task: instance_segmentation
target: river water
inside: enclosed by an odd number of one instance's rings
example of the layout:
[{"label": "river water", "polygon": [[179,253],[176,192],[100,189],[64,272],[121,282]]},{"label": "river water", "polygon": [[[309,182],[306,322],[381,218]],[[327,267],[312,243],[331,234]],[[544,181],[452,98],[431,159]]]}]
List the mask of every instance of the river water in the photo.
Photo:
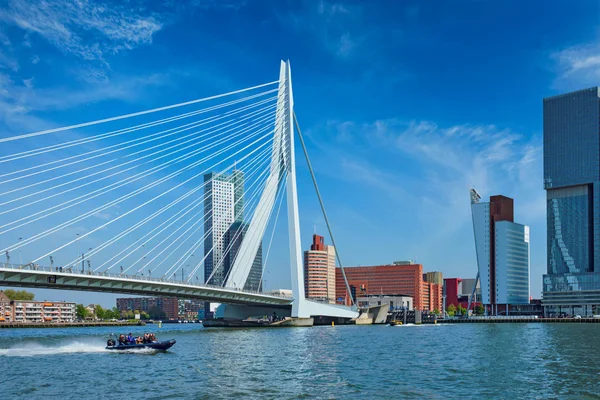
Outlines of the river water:
[{"label": "river water", "polygon": [[0,399],[49,399],[147,399],[290,398],[351,398],[355,399],[396,398],[498,398],[519,399],[523,398],[600,399],[600,324],[470,324],[414,326],[330,326],[307,328],[206,329],[197,324],[164,325],[159,329],[154,325],[128,328],[134,335],[153,330],[160,339],[177,339],[177,344],[167,352],[135,351],[124,354],[104,350],[106,335],[116,328],[0,329]]}]

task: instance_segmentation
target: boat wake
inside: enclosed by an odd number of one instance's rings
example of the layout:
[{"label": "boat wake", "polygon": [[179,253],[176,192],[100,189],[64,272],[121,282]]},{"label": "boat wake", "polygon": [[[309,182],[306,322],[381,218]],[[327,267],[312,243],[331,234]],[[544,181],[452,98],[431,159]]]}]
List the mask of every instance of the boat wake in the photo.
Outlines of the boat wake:
[{"label": "boat wake", "polygon": [[72,342],[63,345],[53,346],[48,346],[37,343],[32,343],[24,345],[17,345],[7,349],[0,349],[0,356],[13,357],[26,357],[50,355],[76,353],[97,353],[106,351],[103,345],[83,343],[84,342]]},{"label": "boat wake", "polygon": [[[79,353],[115,353],[114,351],[106,350],[104,344],[77,342],[78,341],[67,343],[62,345],[52,346],[43,345],[38,343],[32,343],[25,345],[18,345],[5,349],[0,349],[0,357],[29,357],[55,355]],[[149,348],[144,348],[140,349],[123,350],[119,353],[154,353],[155,351]]]}]

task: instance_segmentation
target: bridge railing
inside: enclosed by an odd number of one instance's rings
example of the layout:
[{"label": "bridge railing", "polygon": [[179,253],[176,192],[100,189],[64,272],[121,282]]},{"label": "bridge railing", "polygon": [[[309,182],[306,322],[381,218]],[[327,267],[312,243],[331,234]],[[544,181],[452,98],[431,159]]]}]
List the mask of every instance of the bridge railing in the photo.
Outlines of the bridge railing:
[{"label": "bridge railing", "polygon": [[35,271],[54,272],[62,274],[68,274],[80,276],[86,276],[109,277],[136,280],[144,282],[149,282],[166,283],[183,285],[206,288],[234,290],[242,293],[266,295],[281,298],[292,299],[291,297],[280,294],[274,294],[257,291],[246,290],[239,288],[226,288],[222,286],[191,282],[184,282],[172,279],[158,278],[149,276],[131,275],[106,272],[95,272],[90,270],[86,271],[73,267],[55,267],[43,266],[31,263],[22,265],[11,263],[1,263],[0,267],[17,270],[26,270]]}]

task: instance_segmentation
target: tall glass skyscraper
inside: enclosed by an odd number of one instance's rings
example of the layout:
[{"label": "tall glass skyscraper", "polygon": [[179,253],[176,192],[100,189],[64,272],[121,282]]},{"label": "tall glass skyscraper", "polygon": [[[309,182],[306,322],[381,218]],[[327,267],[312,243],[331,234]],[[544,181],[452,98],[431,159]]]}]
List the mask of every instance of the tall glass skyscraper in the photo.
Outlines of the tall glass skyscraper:
[{"label": "tall glass skyscraper", "polygon": [[[225,234],[224,243],[226,253],[225,255],[224,264],[225,276],[227,276],[233,265],[241,247],[242,242],[248,230],[248,223],[236,221],[230,227]],[[246,281],[244,286],[244,290],[257,291],[261,290],[262,266],[262,242],[258,249]]]},{"label": "tall glass skyscraper", "polygon": [[547,273],[544,277],[543,288],[543,303],[547,315],[574,314],[590,315],[600,313],[600,107],[600,89],[595,87],[544,99],[543,104],[544,144],[544,188],[547,194]]},{"label": "tall glass skyscraper", "polygon": [[[242,171],[235,170],[230,174],[221,174],[213,173],[205,174],[204,178],[205,184],[204,189],[205,193],[204,202],[204,232],[208,233],[204,243],[204,252],[205,256],[204,271],[205,283],[213,285],[223,285],[227,272],[224,267],[225,237],[227,231],[233,223],[243,221],[243,212],[244,176]],[[213,269],[217,270],[213,275]],[[212,273],[213,277],[208,281]]]}]

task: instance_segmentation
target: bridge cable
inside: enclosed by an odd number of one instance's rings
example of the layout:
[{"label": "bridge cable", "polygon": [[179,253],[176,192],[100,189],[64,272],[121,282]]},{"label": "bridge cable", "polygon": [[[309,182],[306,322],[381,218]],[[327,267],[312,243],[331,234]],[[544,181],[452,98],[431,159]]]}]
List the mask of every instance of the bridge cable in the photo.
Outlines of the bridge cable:
[{"label": "bridge cable", "polygon": [[[88,154],[100,152],[105,152],[93,156],[61,165],[9,179],[0,182],[0,184],[5,184],[29,177],[45,173],[96,158],[101,157],[133,147],[180,133],[248,110],[257,106],[262,105],[271,101],[276,98],[270,98],[250,105],[242,107],[229,112],[172,128],[123,143],[110,146],[87,152],[82,154],[51,162],[44,164],[45,165],[53,164]],[[228,121],[215,125],[209,128],[198,131],[192,133],[152,147],[132,153],[110,160],[73,172],[67,173],[55,178],[32,185],[9,191],[3,191],[0,195],[7,194],[56,179],[58,179],[120,159],[132,157],[133,155],[153,149],[174,142],[176,142],[204,131],[228,124]],[[249,113],[244,117],[237,120],[232,124],[235,124],[270,109],[273,106],[267,106],[256,111]],[[103,151],[108,149],[137,141],[142,141],[139,143],[131,144],[127,146],[110,151]],[[25,169],[1,175],[0,177],[6,176],[33,169],[34,167],[30,167]],[[158,137],[154,136],[165,134]],[[164,133],[171,132],[167,134]]]},{"label": "bridge cable", "polygon": [[[60,143],[36,149],[29,150],[13,154],[0,157],[0,163],[12,161],[24,158],[64,149],[101,140],[144,129],[150,127],[156,126],[208,112],[221,108],[240,103],[275,92],[277,90],[271,90],[240,99],[198,110],[154,121],[148,122],[130,127],[123,128],[113,131],[73,140],[65,143]],[[57,163],[101,151],[103,149],[98,149],[81,154],[69,157],[26,169],[25,170],[36,168]],[[114,145],[109,147],[115,147],[139,140],[144,138],[138,138]]]},{"label": "bridge cable", "polygon": [[[34,219],[0,232],[2,234],[36,221],[47,217],[58,212],[99,196],[135,181],[167,168],[170,164],[177,163],[193,157],[198,154],[204,149],[209,150],[226,141],[228,139],[220,139],[201,149],[173,159],[127,178],[86,194],[51,207],[44,210],[13,221],[0,227],[1,229],[37,215],[43,214],[43,216]],[[128,194],[110,202],[90,212],[94,214],[137,195],[160,184],[217,156],[248,140],[265,131],[265,127],[250,136],[247,136],[231,144],[207,157],[195,162],[151,183]],[[230,137],[236,137],[241,135],[246,130],[243,130]],[[56,211],[47,212],[62,206],[63,208]],[[73,202],[82,198],[86,198],[77,202]],[[14,250],[15,248],[9,249]]]},{"label": "bridge cable", "polygon": [[[255,199],[256,195],[263,192],[267,182],[268,178],[264,180],[264,182],[261,187],[257,188],[255,192],[251,201],[259,201],[259,199]],[[211,281],[215,274],[218,270],[219,264],[217,267],[213,267],[211,274],[207,280],[205,276],[205,281],[207,284]],[[204,257],[197,265],[194,271],[196,271],[200,266],[206,259],[210,253],[214,251],[214,245],[210,250]],[[218,240],[222,240],[226,232],[226,230],[221,236]],[[250,218],[251,220],[256,210],[255,207]],[[223,260],[224,256],[220,259]],[[263,173],[267,171],[266,169]]]},{"label": "bridge cable", "polygon": [[[242,213],[258,202],[257,195],[262,192],[264,185],[259,185],[254,189],[253,193],[248,200],[244,202]],[[185,282],[189,282],[191,278],[205,261],[208,256],[212,253],[214,254],[214,244],[203,258],[189,274]],[[167,275],[172,268],[174,268],[174,275],[180,267],[183,267],[183,265],[189,258],[189,254],[183,263],[178,260],[165,275]],[[192,251],[188,254],[196,253],[200,246],[199,240],[192,247]],[[236,204],[245,198],[246,192],[250,192],[250,188],[244,192],[244,196],[239,199],[234,205],[234,210]],[[228,231],[226,229],[223,233],[217,240],[223,240]],[[218,268],[217,264],[217,268],[213,268],[213,273],[208,280],[204,279],[208,283]],[[259,176],[252,186],[259,181],[258,178],[261,178],[264,174],[264,170]],[[208,236],[209,232],[206,232],[204,238],[201,240],[204,242]],[[220,260],[224,260],[225,252],[224,252]],[[213,231],[212,227],[209,231]]]},{"label": "bridge cable", "polygon": [[[106,262],[95,269],[101,269],[106,263],[110,262],[142,241],[169,222],[165,227],[148,239],[142,244],[134,249],[133,252],[136,251],[165,230],[178,221],[199,205],[202,205],[202,203],[207,196],[206,195],[202,198],[198,198],[179,211],[174,215],[165,221],[132,244],[111,258]],[[128,255],[118,260],[115,264],[119,264],[119,263],[129,256]],[[153,250],[150,250],[142,257],[144,258]],[[172,219],[178,216],[180,214],[181,214],[178,218],[171,222]],[[248,168],[251,163],[249,163],[245,166]],[[228,167],[226,170],[230,169],[232,167]],[[197,214],[196,214],[191,218],[193,219]],[[268,151],[268,149],[264,151]],[[189,210],[185,210],[189,208]]]},{"label": "bridge cable", "polygon": [[271,234],[263,266],[261,273],[259,292],[262,290],[263,280],[264,273],[267,268],[268,261],[271,247],[276,229],[278,220],[280,213],[281,207],[283,203],[284,196],[283,192],[287,182],[287,171],[286,171],[283,179],[281,180],[285,183],[281,185],[281,191],[275,220]]},{"label": "bridge cable", "polygon": [[[111,206],[119,203],[140,193],[169,180],[175,176],[180,175],[183,171],[188,170],[200,164],[221,154],[233,145],[229,144],[226,148],[214,153],[210,156],[172,173],[125,196],[123,196],[116,201],[112,201],[87,213],[82,216],[74,218],[62,224],[55,228],[36,235],[32,237],[0,251],[12,250],[17,249],[38,239],[88,217]],[[121,218],[164,195],[181,186],[200,175],[200,173],[182,182],[132,210],[131,210],[108,223],[94,230],[95,231]],[[253,142],[245,146],[235,153],[216,163],[212,168],[235,156],[252,145],[266,138],[268,134],[260,137]],[[239,141],[240,144],[255,136],[261,133],[260,131],[251,136]],[[72,241],[66,245],[54,250],[56,251],[76,241]],[[94,232],[86,232],[84,237],[90,234]],[[33,261],[36,262],[48,254]]]},{"label": "bridge cable", "polygon": [[351,300],[351,305],[355,305],[354,299],[352,297],[351,292],[347,278],[339,255],[339,251],[336,245],[332,231],[325,209],[324,205],[317,183],[316,179],[308,154],[303,138],[296,115],[294,110],[293,112],[292,110],[294,122],[297,130],[300,141],[308,166],[310,173],[316,192],[320,205],[332,242],[332,244],[334,247],[336,255],[344,280],[348,295]]},{"label": "bridge cable", "polygon": [[[42,198],[29,203],[0,212],[0,215],[47,200],[52,198],[90,185],[131,170],[146,164],[152,163],[166,157],[188,149],[210,139],[206,139],[195,143],[151,159],[144,162],[102,177],[85,183]],[[34,196],[39,196],[39,194],[71,184],[81,180],[86,180],[93,176],[112,170],[143,159],[148,158],[191,141],[196,141],[201,138],[208,136],[210,134],[204,134],[196,138],[188,140],[182,143],[175,145],[166,148],[109,168],[99,171],[44,189],[1,203],[0,206],[5,205]],[[8,193],[27,188],[40,184],[46,183],[52,180],[59,179],[70,174],[63,175],[7,192]],[[259,119],[248,127],[244,128],[244,132],[267,120],[270,116],[268,115]],[[234,127],[215,135],[210,138],[212,140],[226,133],[236,129],[235,125]],[[194,135],[206,130],[202,130],[186,136]],[[209,133],[214,133],[222,129],[220,128]],[[85,194],[88,196],[94,192],[89,192]],[[100,190],[104,191],[105,187]],[[242,125],[248,125],[248,123]]]},{"label": "bridge cable", "polygon": [[[154,250],[185,226],[189,221],[188,221],[179,227],[162,241],[156,245],[150,250],[145,253],[142,259],[139,259],[128,268],[129,269],[134,266],[144,258],[146,257]],[[170,247],[176,243],[183,234],[177,238],[170,242],[168,246],[138,270],[138,274],[142,270],[146,268],[150,263],[159,256]],[[197,219],[190,229],[194,226],[200,221],[204,221],[208,212],[205,212],[203,220]],[[206,192],[203,197],[198,202],[199,204],[204,201],[209,196]],[[259,155],[254,158],[259,159],[264,158],[265,150]],[[170,257],[171,253],[162,260],[161,264]],[[200,187],[205,187],[208,182],[204,182]],[[152,268],[157,269],[160,264]],[[230,165],[225,171],[229,170],[231,167]],[[108,268],[109,269],[116,264],[115,264]],[[184,234],[190,230],[188,229]],[[251,161],[254,162],[254,159]],[[196,231],[192,232],[195,233]]]},{"label": "bridge cable", "polygon": [[259,85],[226,93],[199,99],[176,104],[128,114],[94,121],[58,128],[50,129],[42,131],[5,138],[0,138],[0,143],[2,143],[52,133],[94,125],[123,119],[147,114],[193,104],[244,92],[279,83],[279,81],[274,81]]}]

